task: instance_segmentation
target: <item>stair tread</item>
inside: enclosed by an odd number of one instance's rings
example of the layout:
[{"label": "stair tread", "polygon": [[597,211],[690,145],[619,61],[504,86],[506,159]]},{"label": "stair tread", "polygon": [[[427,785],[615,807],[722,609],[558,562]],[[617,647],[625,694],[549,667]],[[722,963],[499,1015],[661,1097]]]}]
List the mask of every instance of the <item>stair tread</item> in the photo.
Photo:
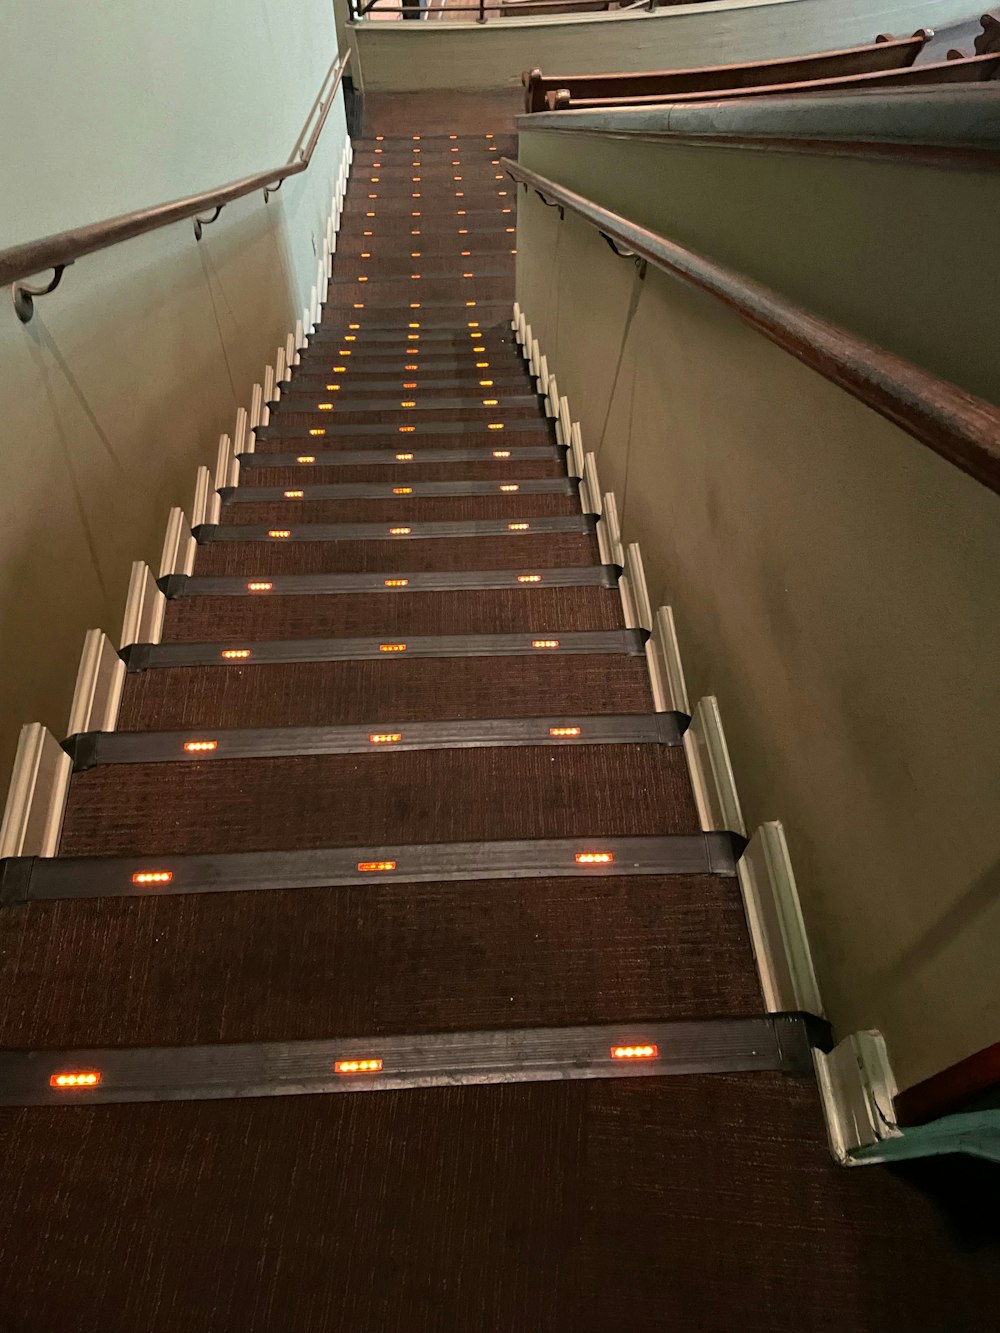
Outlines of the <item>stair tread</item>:
[{"label": "stair tread", "polygon": [[376,705],[381,713],[401,722],[424,720],[440,712],[443,698],[453,719],[538,715],[539,711],[557,714],[645,713],[653,708],[645,659],[620,656],[589,655],[569,658],[508,658],[499,676],[488,658],[467,658],[248,665],[222,676],[215,667],[168,668],[125,677],[119,726],[122,730],[254,726],[330,725],[370,720]]},{"label": "stair tread", "polygon": [[[537,747],[305,756],[162,765],[105,766],[75,775],[70,785],[60,848],[60,855],[125,855],[266,850],[280,847],[377,846],[389,843],[456,842],[517,838],[578,837],[699,832],[699,826],[682,747],[609,745],[568,749]],[[524,807],[524,792],[533,794]]]},{"label": "stair tread", "polygon": [[244,574],[251,578],[277,573],[340,572],[400,572],[424,570],[507,569],[517,566],[527,569],[577,565],[597,565],[600,561],[596,538],[588,532],[535,534],[529,532],[510,537],[479,536],[446,540],[436,539],[284,542],[276,541],[217,541],[198,546],[194,571],[198,574]]},{"label": "stair tread", "polygon": [[237,639],[241,641],[406,634],[432,635],[540,632],[556,625],[567,631],[624,629],[623,609],[617,588],[579,587],[410,592],[401,595],[371,594],[217,597],[182,598],[167,603],[162,642],[174,642]]},{"label": "stair tread", "polygon": [[[288,1329],[350,1327],[370,1333],[436,1333],[445,1327],[530,1329],[537,1333],[661,1330],[665,1308],[675,1328],[729,1331],[735,1310],[744,1333],[819,1333],[833,1327],[831,1312],[858,1333],[905,1327],[910,1333],[989,1328],[995,1313],[995,1284],[976,1277],[975,1260],[955,1245],[943,1249],[933,1202],[901,1173],[839,1170],[828,1157],[813,1081],[764,1072],[404,1091],[375,1097],[299,1097],[0,1111],[0,1136],[16,1146],[5,1174],[6,1199],[59,1199],[60,1207],[3,1209],[5,1255],[0,1294],[7,1308],[32,1311],[32,1328],[72,1327],[75,1333],[105,1333],[109,1309],[130,1326],[163,1333],[182,1327],[239,1327],[247,1333],[270,1333],[276,1307]],[[322,1281],[302,1281],[317,1263],[321,1243]],[[269,1275],[262,1298],[261,1262]]]},{"label": "stair tread", "polygon": [[175,898],[110,898],[52,901],[14,909],[5,915],[5,948],[0,964],[0,1045],[30,1047],[177,1045],[603,1023],[633,1011],[650,1020],[759,1014],[762,1004],[737,886],[731,877],[684,875],[587,879],[476,880],[188,895]]}]

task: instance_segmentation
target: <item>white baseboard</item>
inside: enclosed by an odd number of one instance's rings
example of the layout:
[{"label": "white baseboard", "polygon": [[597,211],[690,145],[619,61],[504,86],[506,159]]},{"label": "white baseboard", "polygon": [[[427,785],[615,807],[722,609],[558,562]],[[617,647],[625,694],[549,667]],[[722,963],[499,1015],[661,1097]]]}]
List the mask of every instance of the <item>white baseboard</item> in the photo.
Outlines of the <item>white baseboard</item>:
[{"label": "white baseboard", "polygon": [[191,575],[193,571],[197,545],[183,510],[175,506],[169,512],[166,532],[161,557],[159,575],[162,579],[172,574]]},{"label": "white baseboard", "polygon": [[53,856],[57,852],[72,767],[71,760],[50,732],[39,723],[24,725],[21,730],[0,831],[0,858],[22,856]]},{"label": "white baseboard", "polygon": [[126,668],[107,635],[99,629],[91,629],[85,637],[68,724],[67,735],[72,736],[91,731],[115,731],[117,724]]},{"label": "white baseboard", "polygon": [[160,643],[166,599],[158,587],[149,566],[143,562],[133,562],[122,630],[121,647],[125,648],[133,643]]},{"label": "white baseboard", "polygon": [[212,475],[207,467],[202,467],[197,470],[195,492],[192,504],[191,527],[195,528],[203,524],[215,524],[219,521],[221,510],[220,498],[213,485]]},{"label": "white baseboard", "polygon": [[699,700],[691,717],[691,723],[683,738],[692,784],[703,831],[731,831],[745,836],[746,830],[717,701],[713,695]]},{"label": "white baseboard", "polygon": [[738,863],[737,869],[748,926],[767,1012],[806,1012],[822,1018],[824,1013],[789,853],[782,825],[776,821],[763,824],[755,832]]},{"label": "white baseboard", "polygon": [[882,1034],[872,1030],[854,1033],[842,1040],[828,1055],[818,1051],[814,1052],[814,1063],[831,1152],[840,1165],[862,1165],[878,1160],[873,1154],[857,1162],[851,1154],[858,1148],[868,1148],[884,1140],[901,1138],[903,1133],[895,1124],[894,1099],[897,1087]]},{"label": "white baseboard", "polygon": [[660,607],[655,614],[651,636],[646,646],[647,659],[650,675],[655,707],[657,711],[674,711],[689,714],[690,710],[686,685],[672,607]]},{"label": "white baseboard", "polygon": [[623,573],[619,579],[619,589],[627,627],[638,628],[651,632],[653,627],[652,612],[640,549],[638,543],[630,543],[625,549],[625,561]]}]

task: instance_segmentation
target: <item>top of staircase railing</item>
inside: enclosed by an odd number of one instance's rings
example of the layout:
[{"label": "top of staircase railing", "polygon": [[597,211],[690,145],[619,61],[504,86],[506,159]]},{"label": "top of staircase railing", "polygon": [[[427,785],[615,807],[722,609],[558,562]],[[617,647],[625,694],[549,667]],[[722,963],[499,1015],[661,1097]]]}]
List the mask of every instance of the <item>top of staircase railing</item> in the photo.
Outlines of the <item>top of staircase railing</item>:
[{"label": "top of staircase railing", "polygon": [[502,167],[514,181],[593,225],[616,251],[653,266],[718,299],[752,328],[995,492],[1000,493],[1000,408],[823,318],[805,310],[767,286],[655,233],[504,157]]},{"label": "top of staircase railing", "polygon": [[[642,7],[651,9],[660,4],[696,3],[696,0],[640,0],[626,5],[623,0],[521,0],[515,3],[505,0],[495,3],[488,0],[478,0],[474,3],[454,3],[450,0],[444,0],[435,16],[441,18],[445,11],[449,14],[468,14],[476,16],[475,22],[486,23],[490,14],[510,18],[579,12],[583,13],[595,9],[611,10],[620,7],[634,9]],[[348,0],[348,15],[351,22],[361,21],[374,12],[378,15],[399,14],[404,17],[421,18],[429,16],[430,6],[424,7],[417,0]]]},{"label": "top of staircase railing", "polygon": [[[55,290],[66,268],[80,258],[176,222],[193,219],[196,239],[201,237],[202,228],[214,220],[225,205],[260,189],[268,197],[289,177],[306,171],[339,89],[350,55],[349,51],[328,69],[306,124],[317,116],[304,148],[299,148],[305,127],[287,164],[262,171],[209,191],[62,232],[0,251],[0,286],[12,285],[13,304],[19,319],[26,324],[34,314],[34,297]],[[29,287],[23,279],[53,269],[53,279],[45,286]],[[196,216],[213,209],[212,217]],[[323,93],[332,79],[327,95]]]}]

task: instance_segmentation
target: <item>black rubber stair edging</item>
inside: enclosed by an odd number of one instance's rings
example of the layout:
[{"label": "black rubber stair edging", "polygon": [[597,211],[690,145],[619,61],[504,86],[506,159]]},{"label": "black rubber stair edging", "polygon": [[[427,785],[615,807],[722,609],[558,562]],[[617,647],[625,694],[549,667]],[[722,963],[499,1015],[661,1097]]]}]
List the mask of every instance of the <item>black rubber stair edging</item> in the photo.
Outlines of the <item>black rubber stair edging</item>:
[{"label": "black rubber stair edging", "polygon": [[173,574],[159,577],[156,584],[168,599],[202,596],[244,596],[427,592],[544,587],[616,587],[620,571],[618,566],[596,564],[538,569],[465,571],[436,571],[329,574],[270,574],[265,579],[236,575],[193,575]]},{"label": "black rubber stair edging", "polygon": [[729,832],[579,839],[552,839],[343,848],[291,849],[278,851],[135,856],[21,857],[0,861],[0,906],[43,900],[221,892],[239,892],[344,886],[390,879],[397,882],[428,882],[598,875],[734,875],[746,840]]},{"label": "black rubber stair edging", "polygon": [[533,517],[528,519],[478,519],[447,521],[401,520],[397,525],[387,521],[352,523],[303,523],[290,526],[200,524],[191,530],[200,546],[211,542],[282,541],[314,541],[319,542],[457,538],[483,536],[515,537],[524,532],[593,534],[596,530],[595,515],[581,514]]},{"label": "black rubber stair edging", "polygon": [[366,752],[375,747],[398,749],[444,749],[550,745],[645,744],[680,745],[690,718],[681,712],[642,714],[409,722],[366,722],[348,726],[160,731],[126,731],[78,733],[63,742],[63,749],[71,756],[76,773],[103,764],[187,762],[212,762],[225,759]]},{"label": "black rubber stair edging", "polygon": [[311,484],[305,479],[299,487],[224,487],[218,491],[224,507],[241,503],[280,502],[290,499],[309,501],[359,499],[428,498],[483,496],[502,494],[556,494],[570,496],[578,494],[578,481],[566,477],[557,478],[459,481],[460,480],[396,482],[370,482]]},{"label": "black rubber stair edging", "polygon": [[119,651],[129,673],[164,667],[217,665],[222,666],[268,662],[312,662],[373,659],[408,656],[433,657],[531,655],[537,652],[567,654],[619,654],[637,656],[645,653],[645,630],[575,631],[566,633],[445,636],[410,636],[404,641],[382,641],[376,638],[276,640],[247,643],[207,642],[133,643]]},{"label": "black rubber stair edging", "polygon": [[0,1052],[0,1105],[9,1106],[195,1100],[389,1090],[432,1086],[765,1071],[807,1076],[812,1073],[814,1045],[829,1046],[827,1027],[805,1015],[779,1013],[754,1017],[649,1022],[628,1018],[616,1023],[581,1027],[516,1029],[391,1036],[193,1046]]}]

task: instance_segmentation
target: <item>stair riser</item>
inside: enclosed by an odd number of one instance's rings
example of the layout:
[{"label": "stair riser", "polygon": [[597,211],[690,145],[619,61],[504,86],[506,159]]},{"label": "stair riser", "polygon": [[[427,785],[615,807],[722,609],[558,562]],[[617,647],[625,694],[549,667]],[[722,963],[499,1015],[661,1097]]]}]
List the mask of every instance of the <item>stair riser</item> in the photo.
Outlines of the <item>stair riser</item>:
[{"label": "stair riser", "polygon": [[567,658],[508,658],[499,676],[487,658],[377,660],[251,665],[239,668],[238,689],[214,667],[169,668],[126,676],[119,725],[122,730],[357,724],[388,717],[399,723],[422,720],[439,712],[441,698],[448,699],[448,717],[455,720],[534,716],[540,712],[561,716],[648,712],[652,706],[647,667],[643,659],[606,655],[591,655]]},{"label": "stair riser", "polygon": [[625,628],[620,596],[616,588],[526,588],[435,593],[407,592],[336,596],[293,596],[197,597],[169,602],[163,628],[163,642],[193,642],[234,639],[242,641],[339,637],[543,632],[555,626],[564,632],[613,630]]},{"label": "stair riser", "polygon": [[521,568],[528,570],[577,565],[596,565],[601,561],[595,538],[588,534],[523,534],[500,537],[472,537],[449,540],[357,541],[288,543],[256,541],[208,543],[197,548],[194,572],[199,575],[245,575],[249,580],[275,573],[334,573],[369,572],[390,574],[423,571]]}]

